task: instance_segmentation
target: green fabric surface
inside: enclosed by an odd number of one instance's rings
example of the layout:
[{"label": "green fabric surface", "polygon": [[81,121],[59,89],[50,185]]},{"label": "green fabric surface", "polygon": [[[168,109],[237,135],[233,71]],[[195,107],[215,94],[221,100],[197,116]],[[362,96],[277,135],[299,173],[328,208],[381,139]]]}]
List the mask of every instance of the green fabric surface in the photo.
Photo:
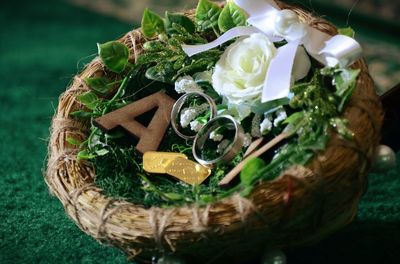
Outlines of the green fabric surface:
[{"label": "green fabric surface", "polygon": [[[93,58],[86,55],[96,54],[96,42],[102,42],[117,38],[133,26],[77,8],[58,0],[22,1],[3,1],[0,10],[0,21],[2,26],[0,34],[0,192],[2,196],[0,203],[0,263],[127,263],[126,256],[116,249],[101,245],[81,231],[66,215],[60,202],[50,195],[42,177],[49,133],[49,125],[57,103],[58,95],[64,91],[73,76],[83,64]],[[317,244],[309,247],[287,251],[288,263],[396,263],[400,258],[398,247],[400,243],[400,166],[396,169],[385,174],[371,174],[369,190],[362,200],[357,218],[352,224]]]}]

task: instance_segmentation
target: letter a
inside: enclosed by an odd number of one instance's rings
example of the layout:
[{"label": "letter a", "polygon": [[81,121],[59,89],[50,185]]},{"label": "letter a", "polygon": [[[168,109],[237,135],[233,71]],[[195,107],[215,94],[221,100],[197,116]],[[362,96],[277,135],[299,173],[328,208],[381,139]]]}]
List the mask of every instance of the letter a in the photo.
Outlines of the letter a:
[{"label": "letter a", "polygon": [[[104,131],[109,132],[117,127],[121,127],[131,134],[139,139],[136,149],[143,154],[147,151],[153,151],[157,150],[162,140],[166,130],[168,127],[171,120],[171,112],[175,100],[162,92],[158,92],[149,96],[132,103],[122,108],[107,114],[99,118],[94,121],[95,125]],[[155,108],[158,108],[152,119],[147,127],[144,126],[135,120],[135,118]]]}]

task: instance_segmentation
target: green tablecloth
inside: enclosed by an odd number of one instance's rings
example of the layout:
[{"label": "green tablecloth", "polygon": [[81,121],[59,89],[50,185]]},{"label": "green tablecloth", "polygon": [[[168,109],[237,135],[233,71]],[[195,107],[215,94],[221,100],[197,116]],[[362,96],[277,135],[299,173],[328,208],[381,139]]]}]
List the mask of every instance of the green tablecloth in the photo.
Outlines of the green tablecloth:
[{"label": "green tablecloth", "polygon": [[[72,76],[90,59],[87,55],[96,53],[96,43],[117,38],[133,26],[77,8],[57,0],[24,1],[15,0],[1,3],[0,11],[0,152],[0,263],[126,263],[126,256],[115,249],[98,244],[95,240],[81,232],[65,214],[60,202],[50,195],[42,177],[50,121],[57,103],[57,97],[67,86]],[[363,199],[355,222],[329,238],[311,247],[293,250],[287,253],[289,263],[359,263],[394,263],[400,256],[398,249],[400,245],[400,177],[400,168],[385,175],[370,175],[370,189]]]}]

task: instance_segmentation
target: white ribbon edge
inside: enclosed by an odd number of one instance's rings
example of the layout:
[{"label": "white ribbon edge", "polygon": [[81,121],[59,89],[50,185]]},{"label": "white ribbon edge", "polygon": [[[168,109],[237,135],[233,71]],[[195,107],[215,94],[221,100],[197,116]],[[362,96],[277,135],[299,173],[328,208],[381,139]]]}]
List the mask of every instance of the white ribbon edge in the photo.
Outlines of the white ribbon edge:
[{"label": "white ribbon edge", "polygon": [[229,30],[214,41],[211,42],[206,44],[198,45],[182,45],[182,48],[185,53],[190,57],[208,50],[212,49],[225,43],[226,42],[231,40],[237,37],[248,36],[255,33],[261,33],[261,31],[254,27],[239,26],[241,27],[236,27]]}]

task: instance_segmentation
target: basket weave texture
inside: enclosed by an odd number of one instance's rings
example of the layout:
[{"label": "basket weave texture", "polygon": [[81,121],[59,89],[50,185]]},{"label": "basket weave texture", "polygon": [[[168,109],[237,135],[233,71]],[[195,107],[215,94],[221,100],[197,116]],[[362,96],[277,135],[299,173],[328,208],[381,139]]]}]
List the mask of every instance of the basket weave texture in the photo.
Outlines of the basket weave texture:
[{"label": "basket weave texture", "polygon": [[[68,214],[82,230],[103,243],[110,244],[123,250],[131,257],[146,259],[168,252],[175,252],[179,255],[187,257],[196,256],[189,262],[202,262],[207,259],[222,256],[244,256],[244,252],[249,253],[256,252],[266,247],[273,248],[283,248],[313,243],[349,223],[356,215],[358,203],[367,186],[367,173],[374,150],[379,141],[382,118],[382,109],[366,65],[361,59],[352,66],[361,70],[354,93],[343,115],[350,121],[349,127],[355,134],[354,141],[350,142],[333,135],[325,151],[316,153],[315,157],[306,167],[294,166],[283,172],[276,180],[258,184],[249,197],[244,198],[237,194],[204,207],[193,205],[166,209],[154,207],[148,208],[122,200],[105,196],[100,188],[94,185],[95,169],[90,162],[77,161],[77,147],[67,143],[66,138],[71,137],[84,140],[88,135],[89,124],[69,117],[71,112],[83,109],[82,105],[76,100],[77,96],[89,90],[83,81],[84,78],[102,75],[113,76],[105,68],[99,58],[95,58],[81,73],[75,76],[69,88],[60,96],[58,108],[52,122],[47,173],[45,179],[52,193],[59,198]],[[327,22],[293,6],[278,3],[281,8],[289,8],[296,12],[303,22],[332,35],[337,33],[336,28]],[[130,48],[132,64],[142,50],[142,45],[146,40],[138,29],[128,33],[119,40]],[[193,14],[193,9],[185,14]]]}]

